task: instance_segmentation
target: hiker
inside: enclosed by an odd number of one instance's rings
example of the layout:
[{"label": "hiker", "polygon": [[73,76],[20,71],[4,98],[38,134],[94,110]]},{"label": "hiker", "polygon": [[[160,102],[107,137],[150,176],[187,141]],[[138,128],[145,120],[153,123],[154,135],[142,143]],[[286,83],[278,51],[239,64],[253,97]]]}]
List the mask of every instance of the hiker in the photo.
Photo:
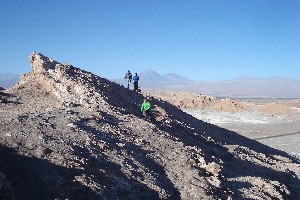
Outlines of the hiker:
[{"label": "hiker", "polygon": [[129,69],[128,71],[125,75],[124,79],[127,80],[127,89],[129,89],[132,79],[132,75]]},{"label": "hiker", "polygon": [[141,106],[141,111],[143,112],[143,116],[150,120],[151,118],[150,109],[151,107],[150,102],[147,101],[147,98],[144,98],[143,103]]},{"label": "hiker", "polygon": [[138,92],[139,91],[138,86],[139,77],[136,72],[134,77],[133,77],[134,91]]}]

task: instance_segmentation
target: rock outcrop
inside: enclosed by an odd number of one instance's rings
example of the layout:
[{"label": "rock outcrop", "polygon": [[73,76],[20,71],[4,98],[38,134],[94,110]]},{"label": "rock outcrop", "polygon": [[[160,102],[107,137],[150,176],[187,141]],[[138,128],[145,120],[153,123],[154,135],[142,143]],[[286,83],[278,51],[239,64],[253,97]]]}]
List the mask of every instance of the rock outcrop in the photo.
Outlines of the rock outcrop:
[{"label": "rock outcrop", "polygon": [[166,101],[155,98],[151,99],[153,120],[151,121],[144,119],[139,109],[144,95],[129,90],[117,84],[68,64],[63,64],[35,52],[30,57],[33,71],[22,76],[20,83],[5,92],[10,103],[0,104],[0,125],[1,129],[0,158],[0,171],[8,176],[16,199],[228,199],[239,199],[243,198],[258,199],[300,199],[300,161],[284,152],[276,150],[227,130],[196,119]]}]

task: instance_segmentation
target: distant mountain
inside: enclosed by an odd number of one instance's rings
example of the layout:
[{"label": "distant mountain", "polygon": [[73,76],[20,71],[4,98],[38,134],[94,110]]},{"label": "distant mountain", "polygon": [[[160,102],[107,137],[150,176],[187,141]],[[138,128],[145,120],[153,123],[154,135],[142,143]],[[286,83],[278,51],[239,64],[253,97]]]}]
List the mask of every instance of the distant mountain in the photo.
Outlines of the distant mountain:
[{"label": "distant mountain", "polygon": [[190,83],[195,82],[195,81],[179,75],[175,73],[168,73],[163,76],[164,77],[174,82],[181,83]]},{"label": "distant mountain", "polygon": [[179,85],[179,86],[185,84],[194,83],[195,81],[179,75],[175,73],[168,73],[164,75],[163,76],[152,70],[145,70],[139,74],[140,78],[140,86],[146,88],[151,88],[155,89],[173,87]]},{"label": "distant mountain", "polygon": [[17,83],[18,83],[20,79],[20,75],[18,74],[0,74],[0,87],[7,88],[9,88],[13,86]]},{"label": "distant mountain", "polygon": [[[139,86],[143,87],[144,88],[155,88],[164,87],[172,84],[172,81],[152,70],[146,70],[138,74],[139,78],[140,76]],[[119,78],[121,79],[116,79],[110,80],[124,86],[125,87],[127,87],[127,81],[123,79],[125,78]],[[134,73],[133,76],[135,75]]]},{"label": "distant mountain", "polygon": [[[179,85],[196,82],[195,81],[184,77],[179,75],[175,73],[170,73],[166,74],[163,76],[156,72],[152,70],[145,70],[138,74],[140,78],[139,85],[144,88],[156,89],[163,88],[167,88],[175,85]],[[120,79],[111,80],[113,81],[120,84],[125,86],[126,87],[127,82],[123,80],[125,79],[120,78]]]},{"label": "distant mountain", "polygon": [[249,76],[245,75],[243,76],[237,77],[233,79],[226,81],[229,82],[247,82],[265,83],[271,83],[269,82],[276,83],[280,83],[295,82],[299,82],[300,80],[298,79],[294,79],[281,77],[275,76],[264,78]]},{"label": "distant mountain", "polygon": [[[142,90],[150,90],[154,89],[157,90],[180,91],[184,91],[197,92],[203,94],[209,95],[226,97],[257,98],[300,98],[300,79],[294,79],[279,77],[273,77],[263,78],[248,76],[241,76],[230,80],[214,81],[194,81],[179,75],[175,73],[168,73],[163,76],[152,70],[146,70],[138,74],[140,76],[140,80],[139,84]],[[126,88],[126,83],[123,78],[116,80],[111,80],[125,86]]]},{"label": "distant mountain", "polygon": [[168,85],[172,84],[172,80],[170,80],[167,78],[163,76],[152,70],[145,70],[139,74],[140,80],[140,85],[144,86],[159,85]]},{"label": "distant mountain", "polygon": [[168,88],[168,90],[178,90],[198,92],[204,94],[216,96],[228,97],[253,98],[300,98],[300,79],[292,79],[280,77],[273,77],[263,78],[247,76],[242,76],[231,80],[217,81],[201,81],[195,83],[177,86],[173,86],[172,88]]}]

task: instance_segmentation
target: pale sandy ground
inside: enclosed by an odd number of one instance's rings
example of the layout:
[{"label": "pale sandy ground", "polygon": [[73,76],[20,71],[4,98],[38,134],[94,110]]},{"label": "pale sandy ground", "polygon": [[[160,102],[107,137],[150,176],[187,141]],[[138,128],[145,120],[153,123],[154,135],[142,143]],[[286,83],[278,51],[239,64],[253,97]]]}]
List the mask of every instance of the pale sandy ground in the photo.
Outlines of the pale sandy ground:
[{"label": "pale sandy ground", "polygon": [[236,132],[240,134],[249,138],[254,139],[271,147],[285,151],[291,154],[300,158],[300,125],[299,120],[294,119],[292,120],[284,116],[270,116],[257,112],[252,112],[246,111],[233,113],[194,109],[194,110],[187,109],[184,111],[190,114],[197,118],[202,120],[219,126]]},{"label": "pale sandy ground", "polygon": [[299,158],[300,158],[300,123],[299,100],[265,99],[244,99],[241,101],[247,101],[251,108],[244,111],[230,112],[215,111],[198,109],[185,109],[186,112],[201,120],[211,123],[236,132],[247,137],[258,141],[271,147],[285,151]]},{"label": "pale sandy ground", "polygon": [[249,138],[254,139],[273,148],[279,149],[297,157],[300,158],[300,99],[237,99],[239,98],[227,99],[210,97],[193,93],[177,92],[158,92],[154,95],[174,104],[195,117],[204,121],[236,132]]}]

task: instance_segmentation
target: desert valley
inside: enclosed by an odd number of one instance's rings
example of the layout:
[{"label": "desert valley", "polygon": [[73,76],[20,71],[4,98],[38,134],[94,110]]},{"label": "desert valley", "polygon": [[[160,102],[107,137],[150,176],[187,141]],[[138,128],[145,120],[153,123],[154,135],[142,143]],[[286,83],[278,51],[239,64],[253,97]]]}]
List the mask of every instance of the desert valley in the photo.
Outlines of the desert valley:
[{"label": "desert valley", "polygon": [[271,147],[285,151],[299,158],[300,158],[300,146],[298,145],[300,141],[300,99],[288,99],[260,98],[219,98],[211,96],[202,95],[198,93],[182,92],[150,92],[155,96],[169,102],[195,117],[206,122],[234,131],[244,136],[258,141]]}]

